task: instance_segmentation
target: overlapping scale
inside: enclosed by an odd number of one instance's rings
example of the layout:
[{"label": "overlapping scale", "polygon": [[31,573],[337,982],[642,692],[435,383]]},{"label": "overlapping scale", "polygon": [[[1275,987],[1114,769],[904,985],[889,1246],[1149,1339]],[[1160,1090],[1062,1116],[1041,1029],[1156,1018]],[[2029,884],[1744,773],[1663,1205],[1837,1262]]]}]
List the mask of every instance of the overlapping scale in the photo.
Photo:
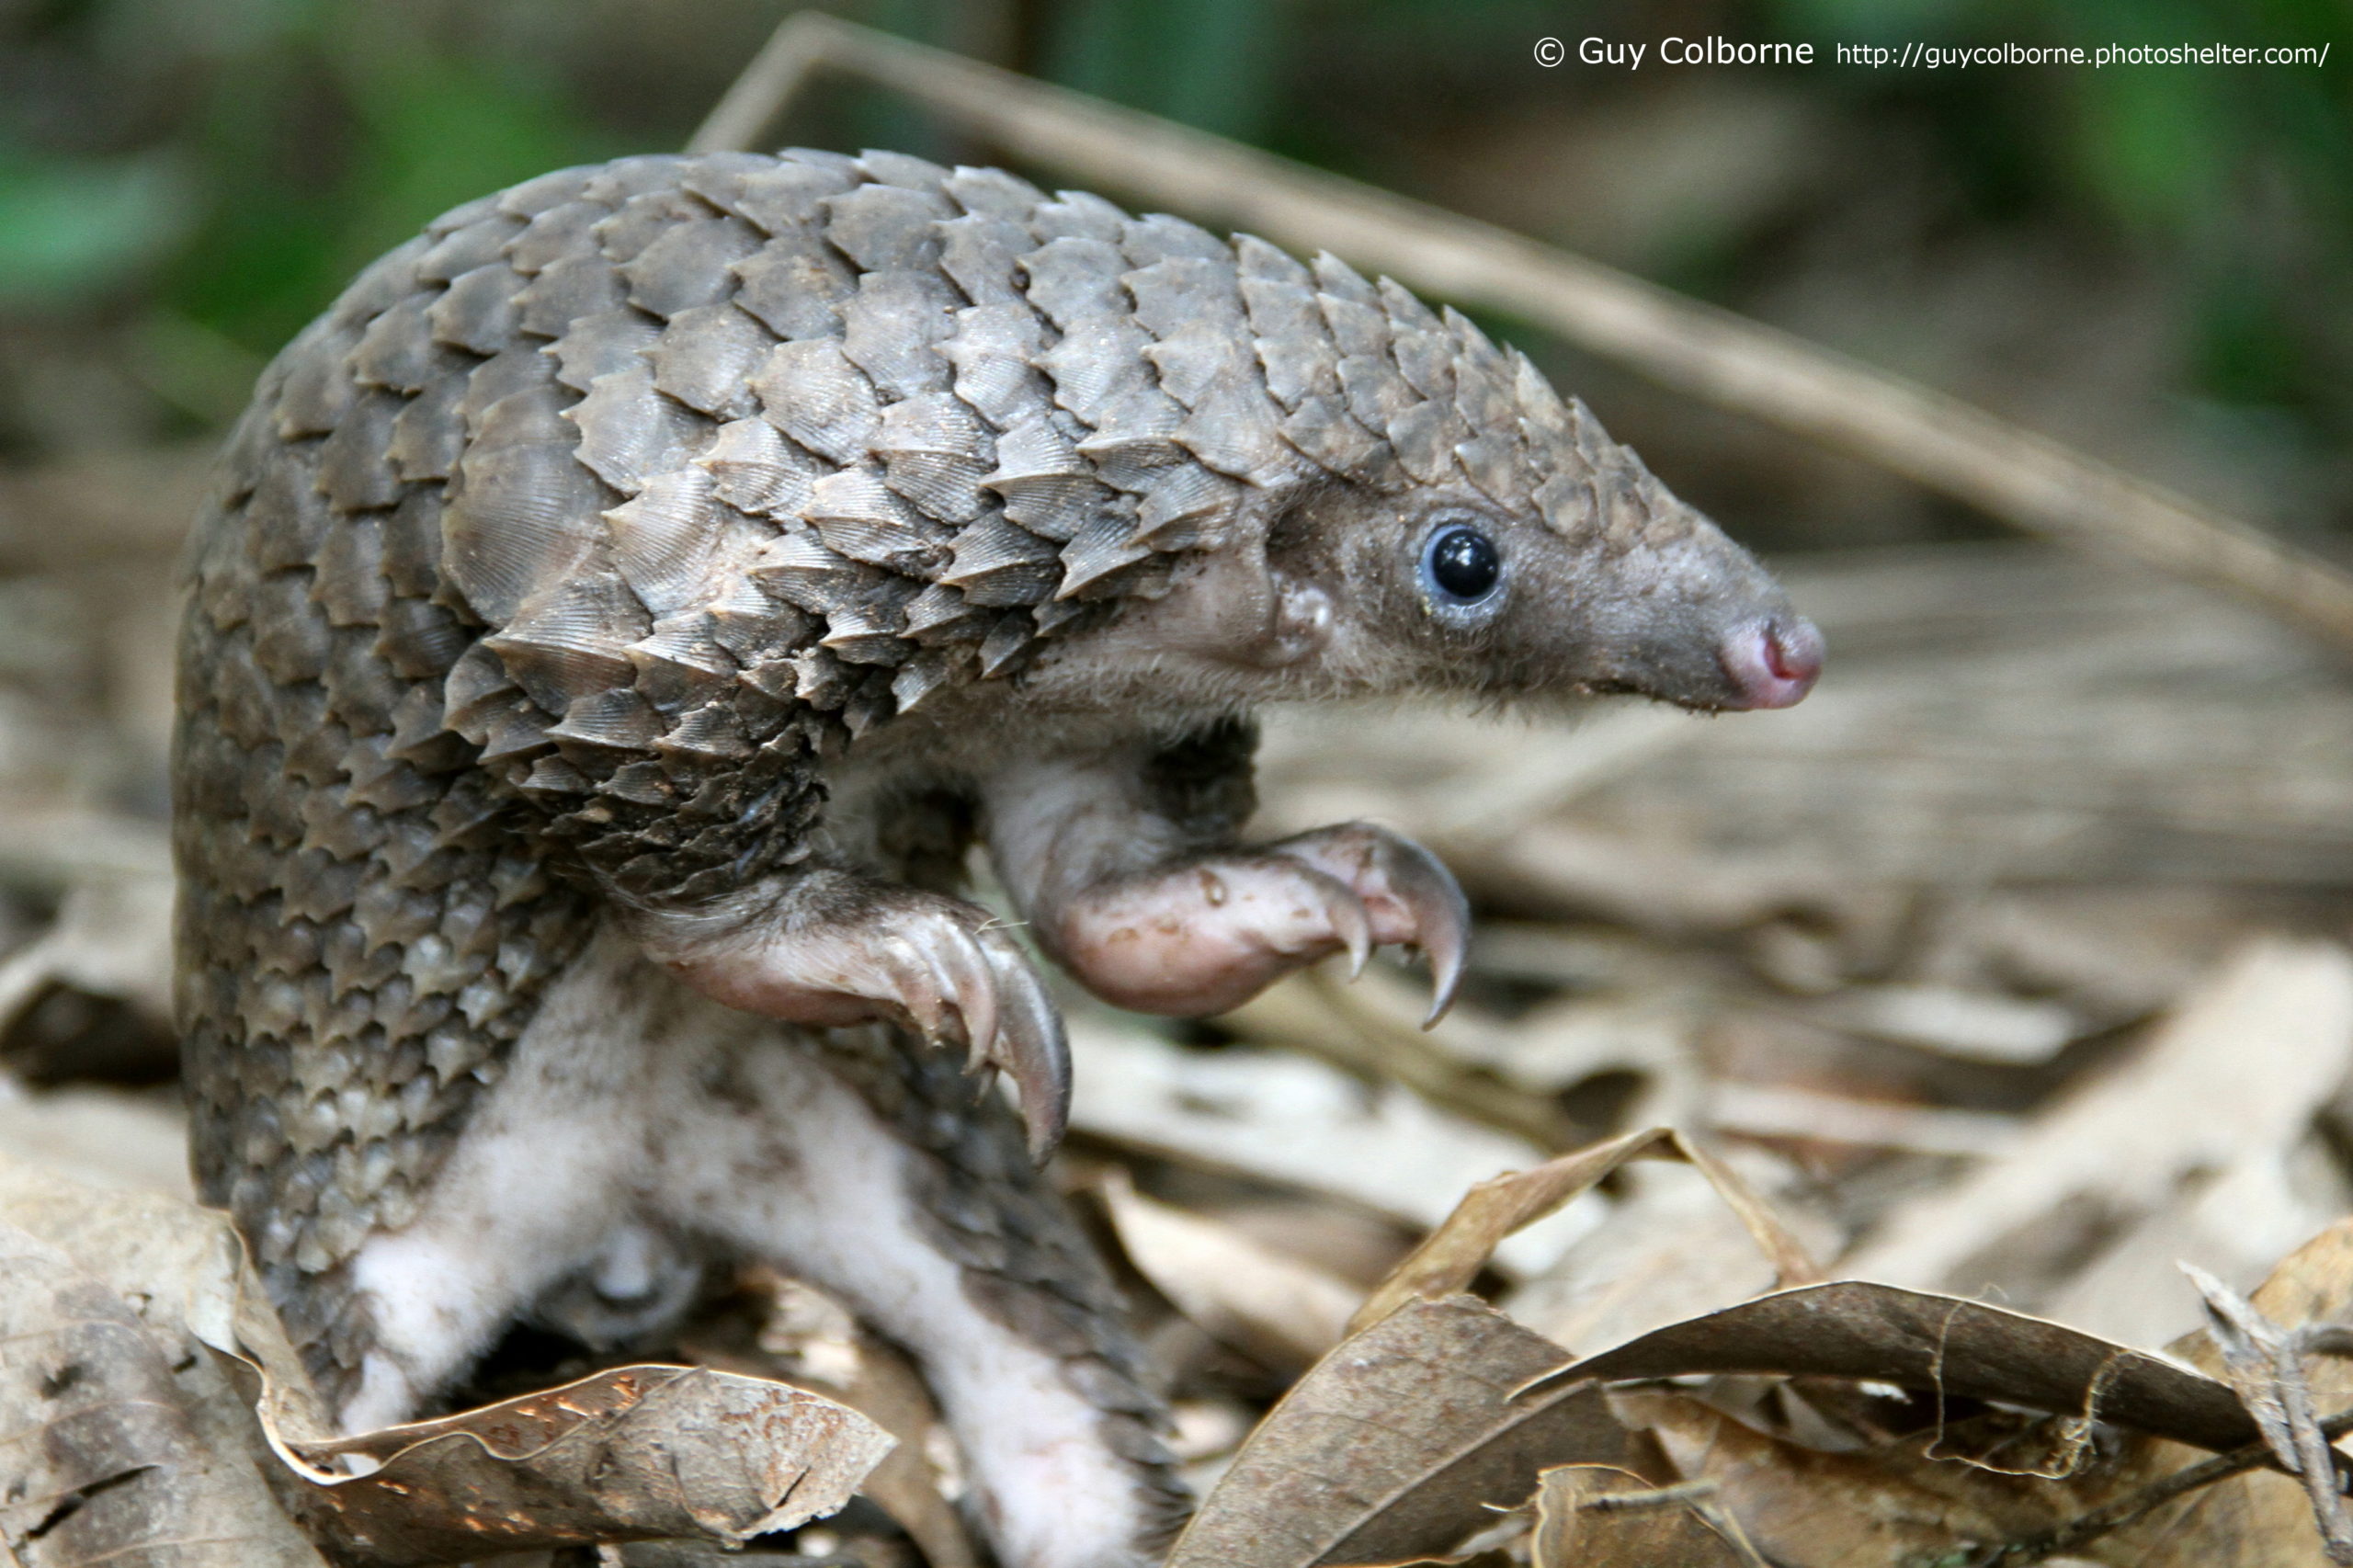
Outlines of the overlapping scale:
[{"label": "overlapping scale", "polygon": [[584,399],[565,409],[563,416],[578,428],[577,458],[580,463],[621,494],[635,494],[658,477],[676,472],[698,455],[712,435],[712,426],[676,400],[657,392],[652,368],[642,362],[596,378]]},{"label": "overlapping scale", "polygon": [[855,463],[866,453],[881,422],[881,401],[871,382],[843,353],[837,340],[824,339],[780,344],[770,355],[752,382],[766,417],[800,444],[838,464]]},{"label": "overlapping scale", "polygon": [[949,523],[967,523],[979,517],[985,504],[980,483],[994,466],[995,444],[972,410],[950,393],[941,392],[904,399],[886,407],[872,449],[884,465],[886,484],[926,516]]},{"label": "overlapping scale", "polygon": [[523,333],[541,338],[560,338],[575,324],[589,318],[623,312],[627,303],[625,284],[617,267],[602,255],[592,253],[563,256],[533,276],[516,297],[517,323]]},{"label": "overlapping scale", "polygon": [[516,298],[521,288],[521,278],[502,259],[493,259],[457,277],[424,313],[435,342],[484,356],[494,355],[513,341],[520,324]]},{"label": "overlapping scale", "polygon": [[952,311],[961,301],[953,288],[931,269],[868,271],[860,279],[858,294],[840,304],[843,355],[865,373],[882,395],[895,400],[947,391],[952,369],[935,347],[954,334]]},{"label": "overlapping scale", "polygon": [[717,494],[731,506],[745,512],[780,520],[800,517],[811,497],[813,482],[825,472],[822,465],[787,440],[769,421],[756,416],[737,419],[719,427],[712,439],[695,462],[711,476]]}]

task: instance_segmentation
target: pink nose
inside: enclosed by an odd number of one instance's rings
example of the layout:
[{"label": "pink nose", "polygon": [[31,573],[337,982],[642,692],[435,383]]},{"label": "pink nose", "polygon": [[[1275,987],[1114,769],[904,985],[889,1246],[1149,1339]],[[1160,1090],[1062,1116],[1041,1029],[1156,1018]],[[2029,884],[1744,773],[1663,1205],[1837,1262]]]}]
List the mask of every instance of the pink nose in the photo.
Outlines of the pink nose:
[{"label": "pink nose", "polygon": [[1808,620],[1799,619],[1792,621],[1752,624],[1731,633],[1719,652],[1720,662],[1739,695],[1734,706],[1748,709],[1776,709],[1792,706],[1806,695],[1821,674],[1824,642],[1818,630]]}]

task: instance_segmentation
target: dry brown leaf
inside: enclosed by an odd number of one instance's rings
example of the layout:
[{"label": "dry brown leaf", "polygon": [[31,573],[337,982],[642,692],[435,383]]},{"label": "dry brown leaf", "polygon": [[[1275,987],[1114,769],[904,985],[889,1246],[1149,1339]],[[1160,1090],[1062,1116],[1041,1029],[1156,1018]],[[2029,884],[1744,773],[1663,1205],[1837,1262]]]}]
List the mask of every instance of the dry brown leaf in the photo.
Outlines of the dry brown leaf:
[{"label": "dry brown leaf", "polygon": [[1565,1362],[1566,1353],[1470,1297],[1413,1301],[1336,1349],[1295,1384],[1251,1437],[1175,1547],[1166,1568],[1291,1568],[1405,1560],[1446,1552],[1527,1495],[1540,1467],[1575,1460],[1639,1468],[1643,1451],[1610,1415],[1598,1390],[1580,1389],[1524,1400],[1514,1392]]},{"label": "dry brown leaf", "polygon": [[2295,1336],[2281,1330],[2253,1305],[2204,1270],[2183,1265],[2205,1301],[2209,1317],[2208,1332],[2222,1358],[2225,1375],[2258,1426],[2279,1468],[2302,1481],[2325,1549],[2333,1562],[2353,1562],[2353,1519],[2348,1518],[2340,1489],[2341,1480],[2303,1365],[2303,1353]]},{"label": "dry brown leaf", "polygon": [[[2300,1483],[2283,1474],[2257,1471],[2230,1478],[2194,1493],[2088,1549],[2088,1554],[2119,1568],[2325,1568],[2328,1561],[2313,1528],[2308,1500]],[[2353,1320],[2353,1218],[2329,1227],[2284,1261],[2249,1299],[2272,1322],[2290,1326]],[[2107,1502],[2195,1462],[2203,1456],[2177,1443],[2154,1441],[2135,1446],[2091,1503]],[[2353,1363],[2333,1358],[2313,1361],[2308,1377],[2316,1403],[2330,1415],[2353,1405]],[[2172,1351],[2188,1362],[2219,1371],[2222,1358],[2202,1333],[2177,1343]]]},{"label": "dry brown leaf", "polygon": [[1532,1538],[1532,1568],[1764,1568],[1733,1523],[1675,1489],[1661,1492],[1642,1477],[1603,1465],[1561,1465],[1543,1471],[1534,1502],[1538,1517]]},{"label": "dry brown leaf", "polygon": [[[154,1191],[106,1189],[84,1184],[54,1172],[0,1157],[0,1221],[61,1251],[115,1299],[131,1304],[168,1352],[184,1408],[208,1454],[222,1467],[242,1454],[255,1487],[276,1479],[279,1467],[256,1422],[251,1379],[256,1368],[262,1381],[261,1406],[267,1417],[302,1430],[317,1430],[320,1417],[307,1375],[246,1262],[244,1245],[224,1215]],[[245,1470],[230,1484],[244,1486]]]},{"label": "dry brown leaf", "polygon": [[[950,1498],[962,1493],[962,1460],[920,1376],[901,1351],[860,1327],[850,1309],[805,1281],[769,1274],[762,1280],[771,1305],[758,1334],[759,1364],[743,1369],[768,1375],[781,1369],[782,1381],[840,1402],[871,1418],[897,1441],[891,1452],[868,1474],[858,1490],[899,1524],[918,1547],[930,1568],[978,1568],[978,1555]],[[723,1365],[722,1360],[693,1346],[698,1361]]]},{"label": "dry brown leaf", "polygon": [[[1553,1267],[1505,1295],[1497,1303],[1517,1321],[1573,1349],[1587,1351],[1614,1345],[1700,1312],[1747,1300],[1775,1288],[1775,1272],[1733,1212],[1696,1168],[1662,1161],[1641,1161],[1621,1169],[1614,1180],[1610,1213],[1593,1233],[1579,1241]],[[1813,1256],[1835,1256],[1846,1239],[1843,1227],[1797,1189],[1807,1180],[1795,1165],[1762,1148],[1734,1146],[1724,1156],[1796,1233]]]},{"label": "dry brown leaf", "polygon": [[2122,1346],[2060,1324],[1978,1302],[1861,1281],[1841,1281],[1781,1291],[1667,1327],[1561,1369],[1544,1381],[1550,1384],[1649,1380],[1706,1372],[1812,1376],[1888,1382],[1934,1394],[2000,1402],[2061,1415],[2084,1415],[2220,1452],[2256,1439],[2256,1428],[2228,1386],[2167,1357]]},{"label": "dry brown leaf", "polygon": [[[839,1510],[892,1444],[881,1427],[848,1407],[787,1385],[700,1368],[635,1366],[612,1369],[556,1388],[450,1416],[341,1438],[296,1442],[272,1435],[310,1487],[301,1506],[306,1523],[354,1562],[387,1565],[446,1563],[549,1546],[673,1537],[700,1537],[735,1544]],[[362,1475],[336,1474],[337,1460],[374,1466]]]},{"label": "dry brown leaf", "polygon": [[[1477,1528],[1479,1506],[1496,1506],[1539,1461],[1623,1463],[1641,1449],[1592,1398],[1597,1384],[1707,1372],[1796,1375],[1889,1381],[1946,1396],[2005,1402],[2168,1434],[2219,1450],[2238,1446],[2255,1428],[2227,1387],[2177,1363],[2034,1318],[1957,1299],[1855,1281],[1794,1288],[1666,1327],[1582,1361],[1460,1294],[1498,1241],[1639,1154],[1665,1149],[1699,1165],[1782,1270],[1803,1278],[1813,1264],[1765,1204],[1730,1172],[1663,1129],[1620,1138],[1472,1190],[1448,1222],[1394,1271],[1358,1317],[1358,1329],[1300,1382],[1255,1433],[1179,1544],[1170,1568],[1215,1562],[1280,1568],[1441,1553]],[[1505,1370],[1540,1365],[1518,1388],[1499,1384]],[[1529,1437],[1561,1427],[1549,1452],[1530,1451]]]},{"label": "dry brown leaf", "polygon": [[205,1396],[203,1374],[176,1323],[145,1318],[108,1284],[79,1268],[63,1250],[12,1224],[0,1223],[0,1475],[6,1479],[0,1508],[0,1560],[29,1568],[74,1568],[107,1562],[169,1563],[177,1568],[324,1568],[324,1559],[284,1515],[243,1444],[225,1443],[196,1407]]},{"label": "dry brown leaf", "polygon": [[[244,1247],[225,1214],[153,1191],[103,1189],[42,1168],[0,1159],[0,1222],[13,1224],[69,1254],[76,1265],[119,1298],[136,1304],[157,1331],[179,1335],[258,1373],[266,1388],[260,1398],[266,1420],[305,1434],[323,1430],[322,1417],[306,1373],[247,1261]],[[239,1432],[251,1427],[252,1402],[222,1373],[205,1385],[207,1406],[218,1402],[232,1409]],[[210,1358],[198,1357],[194,1364],[220,1371]]]},{"label": "dry brown leaf", "polygon": [[1291,1374],[1306,1368],[1341,1340],[1362,1291],[1322,1269],[1275,1252],[1231,1225],[1143,1197],[1115,1169],[1101,1186],[1101,1195],[1128,1258],[1159,1291],[1203,1330],[1254,1357],[1271,1369]]},{"label": "dry brown leaf", "polygon": [[1509,1173],[1473,1187],[1447,1219],[1368,1298],[1351,1321],[1351,1330],[1362,1330],[1411,1299],[1435,1299],[1464,1290],[1504,1239],[1563,1207],[1630,1160],[1644,1157],[1678,1158],[1697,1167],[1740,1219],[1785,1286],[1820,1278],[1821,1273],[1804,1247],[1747,1184],[1722,1160],[1669,1128],[1652,1128],[1588,1146],[1528,1171]]},{"label": "dry brown leaf", "polygon": [[1995,1473],[1942,1453],[1942,1428],[1851,1453],[1826,1453],[1801,1447],[1752,1428],[1694,1399],[1668,1392],[1631,1391],[1613,1396],[1612,1407],[1630,1426],[1652,1435],[1682,1478],[1713,1483],[1718,1499],[1764,1553],[1780,1561],[1815,1565],[1934,1562],[1960,1551],[2047,1529],[2075,1512],[2070,1495],[2034,1478]]},{"label": "dry brown leaf", "polygon": [[[1786,1561],[1813,1564],[1944,1560],[1924,1556],[2034,1538],[2196,1461],[2200,1456],[2173,1442],[2130,1438],[2120,1459],[2074,1451],[2068,1425],[2029,1429],[2024,1436],[2057,1452],[2056,1475],[1993,1473],[1960,1461],[1959,1433],[1940,1429],[1853,1454],[1815,1453],[1779,1441],[1679,1394],[1630,1391],[1612,1393],[1612,1407],[1627,1424],[1653,1437],[1679,1474],[1715,1481],[1726,1505],[1766,1549]],[[2297,1483],[2279,1474],[2251,1473],[2230,1478],[2166,1506],[2130,1529],[2077,1545],[2078,1555],[2124,1568],[2302,1568],[2326,1562]],[[2316,1239],[2281,1268],[2256,1299],[2290,1324],[2338,1319],[2353,1309],[2353,1220]],[[2079,1375],[2099,1348],[2061,1329],[2038,1350],[2030,1333],[2015,1347]],[[2096,1391],[2101,1416],[2113,1418],[2156,1363],[2118,1363]],[[2316,1404],[2333,1410],[2353,1402],[2353,1369],[2324,1359],[2311,1369]],[[1958,1324],[1939,1369],[1949,1392],[1980,1358],[1968,1342],[1998,1324]],[[2003,1397],[2057,1410],[2049,1386],[2027,1396],[2014,1365],[1992,1368],[2015,1392]],[[2188,1400],[2154,1390],[2175,1416],[2213,1404],[2211,1384]],[[1570,1372],[1617,1375],[1631,1362],[1596,1357]],[[1662,1346],[1654,1351],[1658,1366],[1688,1367],[1695,1358]],[[2220,1361],[2211,1344],[2185,1344],[2180,1352],[2210,1363]],[[1987,1458],[2006,1471],[2038,1462],[2003,1451]],[[2256,1424],[2240,1414],[2243,1437],[2254,1441]],[[2220,1448],[2226,1436],[2218,1429],[2205,1442]]]},{"label": "dry brown leaf", "polygon": [[[1844,1282],[1785,1291],[1654,1333],[1610,1352],[1564,1366],[1532,1381],[1511,1403],[1518,1430],[1540,1428],[1549,1401],[1583,1402],[1596,1381],[1661,1379],[1696,1372],[1782,1373],[1892,1381],[1927,1391],[2022,1404],[2064,1415],[2094,1411],[2100,1419],[2181,1437],[2218,1451],[2252,1439],[2256,1428],[2225,1386],[2168,1360],[2000,1309],[1860,1282]],[[1385,1329],[1344,1343],[1317,1371],[1351,1365],[1353,1349]],[[1392,1471],[1370,1463],[1345,1473],[1360,1487]],[[1405,1550],[1443,1550],[1436,1532],[1409,1543],[1378,1538]],[[1276,1436],[1280,1406],[1243,1455]],[[1318,1559],[1279,1555],[1245,1561],[1275,1567]],[[1420,1407],[1403,1394],[1374,1408],[1412,1413]],[[1279,1471],[1283,1450],[1271,1440],[1259,1468]],[[1415,1301],[1400,1312],[1399,1319],[1449,1304]],[[1496,1475],[1504,1456],[1489,1451],[1477,1456]],[[1587,1416],[1579,1432],[1592,1445],[1598,1422]],[[1552,1457],[1609,1460],[1590,1452],[1568,1457],[1563,1449]],[[1397,1479],[1393,1490],[1409,1494],[1415,1487]],[[1448,1462],[1461,1469],[1463,1456],[1449,1453]]]}]

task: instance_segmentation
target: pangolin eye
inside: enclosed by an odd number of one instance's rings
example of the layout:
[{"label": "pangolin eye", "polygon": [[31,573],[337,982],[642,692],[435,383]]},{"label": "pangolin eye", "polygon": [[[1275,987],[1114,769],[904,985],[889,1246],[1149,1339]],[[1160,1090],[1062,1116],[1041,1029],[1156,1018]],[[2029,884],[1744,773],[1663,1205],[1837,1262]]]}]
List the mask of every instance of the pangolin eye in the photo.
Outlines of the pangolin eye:
[{"label": "pangolin eye", "polygon": [[1469,526],[1456,525],[1441,528],[1433,536],[1425,553],[1424,573],[1440,600],[1462,606],[1474,603],[1491,596],[1502,577],[1502,561],[1496,547],[1482,531]]}]

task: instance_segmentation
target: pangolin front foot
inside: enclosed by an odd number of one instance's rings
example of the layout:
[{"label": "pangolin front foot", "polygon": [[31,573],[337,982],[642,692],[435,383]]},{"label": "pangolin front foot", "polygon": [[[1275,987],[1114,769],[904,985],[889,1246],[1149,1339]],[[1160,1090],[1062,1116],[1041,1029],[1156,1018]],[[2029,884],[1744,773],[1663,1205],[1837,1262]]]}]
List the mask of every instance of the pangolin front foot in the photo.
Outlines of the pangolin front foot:
[{"label": "pangolin front foot", "polygon": [[1032,1156],[1042,1161],[1059,1142],[1066,1127],[1072,1075],[1063,1022],[1036,970],[998,918],[977,905],[923,891],[821,873],[788,892],[763,915],[714,930],[709,924],[666,926],[646,942],[649,952],[676,977],[723,1005],[820,1028],[883,1019],[911,1026],[935,1045],[965,1050],[973,1070],[1004,1069],[1016,1085]]},{"label": "pangolin front foot", "polygon": [[1283,974],[1337,951],[1347,951],[1358,971],[1374,945],[1399,944],[1418,948],[1434,971],[1433,1023],[1449,1006],[1459,979],[1469,923],[1467,904],[1453,877],[1432,854],[1410,840],[1367,824],[1345,823],[1254,849],[1201,856],[1099,883],[1064,903],[1054,934],[1059,956],[1092,991],[1116,1005],[1151,1013],[1199,1016],[1236,1007]]}]

